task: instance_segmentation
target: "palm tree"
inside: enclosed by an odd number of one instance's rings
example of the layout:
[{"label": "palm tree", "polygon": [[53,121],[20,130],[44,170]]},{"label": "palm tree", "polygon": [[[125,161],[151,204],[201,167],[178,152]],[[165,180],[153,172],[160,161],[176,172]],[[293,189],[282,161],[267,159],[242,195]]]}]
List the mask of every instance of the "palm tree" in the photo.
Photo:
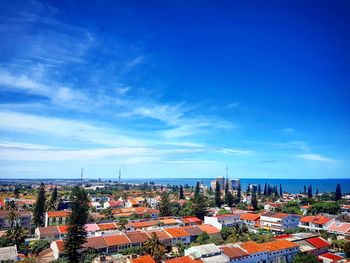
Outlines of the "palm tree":
[{"label": "palm tree", "polygon": [[161,261],[165,252],[165,248],[163,243],[161,243],[157,235],[153,232],[151,236],[148,240],[146,240],[144,244],[144,248],[146,253],[151,255],[157,262]]}]

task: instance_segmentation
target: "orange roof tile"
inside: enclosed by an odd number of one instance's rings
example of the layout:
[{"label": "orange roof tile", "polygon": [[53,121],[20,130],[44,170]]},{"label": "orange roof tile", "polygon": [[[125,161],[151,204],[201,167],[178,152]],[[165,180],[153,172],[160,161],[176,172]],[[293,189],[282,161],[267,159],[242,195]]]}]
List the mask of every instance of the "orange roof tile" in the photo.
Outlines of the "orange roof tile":
[{"label": "orange roof tile", "polygon": [[103,223],[96,225],[98,226],[100,230],[112,230],[117,229],[117,225],[114,223]]},{"label": "orange roof tile", "polygon": [[143,255],[136,259],[132,259],[132,263],[156,263],[154,259],[149,255]]},{"label": "orange roof tile", "polygon": [[58,229],[61,234],[66,234],[68,231],[68,226],[64,225],[60,226],[58,226]]},{"label": "orange roof tile", "polygon": [[201,224],[203,225],[198,225],[199,228],[203,231],[210,235],[211,234],[216,234],[220,233],[220,230],[217,228],[209,224]]},{"label": "orange roof tile", "polygon": [[189,236],[189,235],[185,230],[180,227],[178,228],[166,228],[165,230],[170,236],[174,238],[175,237],[182,237]]},{"label": "orange roof tile", "polygon": [[163,230],[156,230],[152,231],[148,231],[146,232],[149,237],[151,237],[152,233],[155,233],[161,242],[162,241],[167,240],[171,239],[171,238],[167,232]]},{"label": "orange roof tile", "polygon": [[188,256],[182,256],[184,257],[179,257],[171,259],[166,260],[165,263],[197,263],[204,262],[200,259],[195,260]]},{"label": "orange roof tile", "polygon": [[240,217],[241,220],[246,220],[255,221],[259,219],[260,217],[260,215],[251,213],[243,213],[245,214],[241,214]]},{"label": "orange roof tile", "polygon": [[103,236],[103,237],[105,241],[109,247],[111,246],[115,246],[125,244],[129,244],[130,242],[128,238],[123,234],[119,235],[117,235]]},{"label": "orange roof tile", "polygon": [[63,210],[61,211],[48,211],[47,214],[49,218],[56,217],[68,217],[70,213],[71,212]]}]

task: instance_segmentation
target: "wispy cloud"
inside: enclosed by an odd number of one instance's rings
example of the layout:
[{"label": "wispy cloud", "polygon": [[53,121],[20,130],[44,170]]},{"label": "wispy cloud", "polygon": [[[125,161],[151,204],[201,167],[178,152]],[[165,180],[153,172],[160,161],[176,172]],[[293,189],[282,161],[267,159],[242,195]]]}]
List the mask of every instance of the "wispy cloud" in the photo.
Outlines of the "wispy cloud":
[{"label": "wispy cloud", "polygon": [[303,154],[297,155],[297,157],[306,160],[320,162],[332,163],[337,162],[337,160],[323,156],[318,154],[306,153],[308,154]]}]

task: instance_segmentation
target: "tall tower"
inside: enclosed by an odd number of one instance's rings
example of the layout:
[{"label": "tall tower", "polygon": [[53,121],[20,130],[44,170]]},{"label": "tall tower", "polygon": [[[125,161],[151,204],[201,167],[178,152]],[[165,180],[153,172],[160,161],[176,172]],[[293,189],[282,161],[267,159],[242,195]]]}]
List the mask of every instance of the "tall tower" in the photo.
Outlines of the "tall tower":
[{"label": "tall tower", "polygon": [[119,169],[119,174],[118,179],[119,185],[121,182],[121,169]]},{"label": "tall tower", "polygon": [[81,186],[83,183],[83,167],[81,170]]}]

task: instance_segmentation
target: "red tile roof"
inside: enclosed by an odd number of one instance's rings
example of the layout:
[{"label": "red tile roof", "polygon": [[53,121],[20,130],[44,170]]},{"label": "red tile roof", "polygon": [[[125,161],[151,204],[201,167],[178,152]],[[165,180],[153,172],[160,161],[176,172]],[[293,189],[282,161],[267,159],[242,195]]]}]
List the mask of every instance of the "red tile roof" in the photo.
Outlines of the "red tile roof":
[{"label": "red tile roof", "polygon": [[260,217],[260,215],[251,213],[245,213],[240,215],[240,219],[243,220],[255,221],[259,219]]},{"label": "red tile roof", "polygon": [[315,237],[311,238],[305,240],[309,243],[310,243],[310,244],[318,249],[322,248],[329,247],[331,244],[327,242],[327,241],[320,237]]},{"label": "red tile roof", "polygon": [[188,216],[187,217],[183,217],[182,220],[184,223],[196,223],[201,224],[202,222],[202,220],[196,217],[192,217]]},{"label": "red tile roof", "polygon": [[100,230],[113,230],[117,229],[117,225],[114,223],[103,223],[96,225],[98,226]]},{"label": "red tile roof", "polygon": [[105,241],[102,236],[97,236],[99,237],[93,237],[87,238],[86,242],[83,246],[83,247],[87,248],[91,248],[100,249],[108,247]]},{"label": "red tile roof", "polygon": [[132,263],[156,263],[154,259],[149,255],[143,255],[136,259],[132,259],[132,261],[131,259]]},{"label": "red tile roof", "polygon": [[63,211],[48,211],[47,214],[49,218],[58,217],[68,217],[70,213],[71,212],[67,211],[61,210]]},{"label": "red tile roof", "polygon": [[171,239],[171,238],[167,232],[163,230],[157,230],[153,231],[147,231],[147,234],[150,238],[153,232],[154,233],[155,233],[161,242],[162,241],[167,240]]},{"label": "red tile roof", "polygon": [[325,253],[318,256],[320,258],[325,258],[335,261],[343,259],[343,257],[327,252],[329,253]]},{"label": "red tile roof", "polygon": [[211,234],[219,234],[220,232],[221,231],[217,228],[209,224],[201,224],[203,225],[198,225],[199,228],[203,231],[210,235]]},{"label": "red tile roof", "polygon": [[227,246],[223,246],[219,248],[224,252],[224,254],[230,258],[230,260],[247,256],[250,255],[247,252],[242,249],[238,247]]},{"label": "red tile roof", "polygon": [[306,223],[310,223],[313,222],[311,223],[322,225],[330,221],[331,219],[327,217],[323,216],[305,216],[300,219],[300,222]]},{"label": "red tile roof", "polygon": [[63,226],[58,226],[58,229],[61,234],[64,234],[68,232],[68,226],[62,225]]},{"label": "red tile roof", "polygon": [[190,235],[182,228],[180,227],[178,228],[166,228],[165,230],[170,236],[174,238],[179,237],[185,237]]},{"label": "red tile roof", "polygon": [[149,238],[147,234],[143,232],[139,231],[134,231],[130,232],[126,232],[126,235],[132,243],[142,243],[144,242]]},{"label": "red tile roof", "polygon": [[116,246],[124,244],[129,244],[130,242],[128,238],[124,235],[123,234],[121,235],[117,235],[103,236],[103,237],[105,241],[109,247],[114,246]]},{"label": "red tile roof", "polygon": [[166,260],[165,263],[198,263],[203,262],[203,261],[199,259],[195,260],[188,256],[182,256],[184,257],[179,257],[171,259]]}]

